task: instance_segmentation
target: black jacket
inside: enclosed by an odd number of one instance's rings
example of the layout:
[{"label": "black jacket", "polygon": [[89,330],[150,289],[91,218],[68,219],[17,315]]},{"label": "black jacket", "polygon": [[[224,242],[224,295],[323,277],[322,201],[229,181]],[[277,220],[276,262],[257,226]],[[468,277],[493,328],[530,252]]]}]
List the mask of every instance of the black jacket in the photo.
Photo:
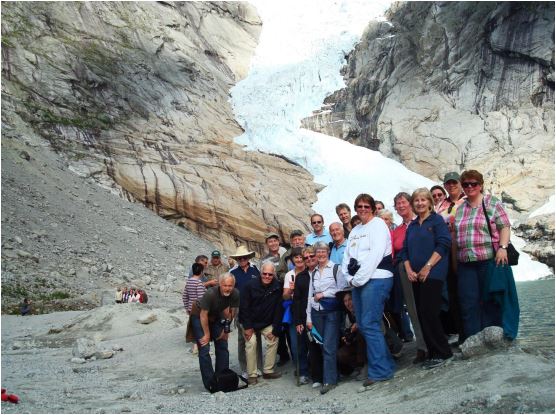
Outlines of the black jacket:
[{"label": "black jacket", "polygon": [[282,286],[275,278],[270,285],[266,286],[262,284],[261,278],[256,278],[249,281],[242,289],[240,295],[240,299],[239,320],[244,329],[252,329],[259,330],[271,325],[273,326],[273,333],[276,337],[280,335],[282,328],[283,309],[282,302]]},{"label": "black jacket", "polygon": [[298,274],[295,279],[294,292],[294,296],[293,300],[292,309],[293,322],[296,326],[301,324],[304,325],[306,324],[306,311],[308,299],[308,295],[310,282],[310,275],[307,269]]}]

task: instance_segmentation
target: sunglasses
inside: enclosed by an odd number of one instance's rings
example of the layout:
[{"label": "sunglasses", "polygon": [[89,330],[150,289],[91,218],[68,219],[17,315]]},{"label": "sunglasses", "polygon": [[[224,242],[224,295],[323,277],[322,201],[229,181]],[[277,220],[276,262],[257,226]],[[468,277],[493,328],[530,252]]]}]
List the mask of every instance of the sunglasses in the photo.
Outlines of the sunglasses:
[{"label": "sunglasses", "polygon": [[372,207],[369,205],[357,205],[356,208],[359,209],[369,209]]},{"label": "sunglasses", "polygon": [[272,273],[268,273],[262,272],[261,275],[266,276],[274,276],[274,274]]},{"label": "sunglasses", "polygon": [[302,257],[304,258],[302,259],[307,260],[314,258],[315,258],[316,255],[311,255],[307,256]]},{"label": "sunglasses", "polygon": [[321,221],[314,221],[310,223],[314,225],[315,224],[320,224],[323,222]]},{"label": "sunglasses", "polygon": [[471,187],[475,188],[476,187],[480,184],[477,182],[463,182],[462,185],[462,187],[466,188]]},{"label": "sunglasses", "polygon": [[437,194],[432,194],[432,198],[434,199],[439,198],[443,196],[443,194],[439,193]]},{"label": "sunglasses", "polygon": [[243,260],[247,260],[250,258],[247,256],[241,256],[243,257],[238,257],[237,260],[239,261]]}]

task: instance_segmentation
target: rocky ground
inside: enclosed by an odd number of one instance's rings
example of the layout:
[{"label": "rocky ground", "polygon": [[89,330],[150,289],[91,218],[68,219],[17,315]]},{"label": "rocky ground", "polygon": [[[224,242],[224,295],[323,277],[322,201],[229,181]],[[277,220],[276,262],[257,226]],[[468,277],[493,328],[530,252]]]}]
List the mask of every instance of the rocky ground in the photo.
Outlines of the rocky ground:
[{"label": "rocky ground", "polygon": [[[323,396],[309,386],[296,387],[291,363],[282,368],[283,378],[276,380],[263,380],[256,385],[233,393],[211,395],[203,390],[196,356],[190,353],[184,338],[186,317],[177,294],[173,293],[150,304],[106,305],[92,310],[59,312],[30,316],[3,315],[2,320],[2,386],[19,395],[21,402],[17,405],[6,403],[1,406],[4,413],[325,413],[554,413],[554,360],[526,353],[517,344],[512,347],[463,360],[461,354],[445,366],[428,371],[411,364],[415,351],[414,343],[406,344],[395,377],[364,392],[360,392],[360,383],[349,379],[341,382],[336,389]],[[87,336],[95,343],[98,358],[83,360],[74,358],[72,351],[77,339]],[[230,358],[232,369],[238,370],[235,330],[230,341]],[[147,318],[151,323],[143,324],[138,321]]]}]

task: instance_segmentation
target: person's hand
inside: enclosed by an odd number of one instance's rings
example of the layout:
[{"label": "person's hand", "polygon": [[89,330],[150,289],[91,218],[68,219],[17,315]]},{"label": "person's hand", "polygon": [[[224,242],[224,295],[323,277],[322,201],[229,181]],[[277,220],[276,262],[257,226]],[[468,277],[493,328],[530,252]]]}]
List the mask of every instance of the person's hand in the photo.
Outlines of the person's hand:
[{"label": "person's hand", "polygon": [[324,296],[324,295],[321,291],[320,293],[316,293],[314,296],[314,300],[315,302],[319,302]]},{"label": "person's hand", "polygon": [[408,279],[411,282],[417,282],[418,280],[417,273],[413,271],[411,267],[409,266],[410,267],[406,267],[406,271]]},{"label": "person's hand", "polygon": [[228,307],[224,309],[221,314],[222,318],[226,319],[231,320],[231,309],[232,308]]},{"label": "person's hand", "polygon": [[205,346],[206,345],[210,342],[210,335],[204,335],[200,340],[199,338],[199,343],[201,347]]},{"label": "person's hand", "polygon": [[276,337],[276,335],[275,337],[271,331],[270,333],[269,333],[265,336],[269,341],[273,341]]},{"label": "person's hand", "polygon": [[295,284],[292,280],[289,284],[289,286],[290,290],[292,290],[293,292]]},{"label": "person's hand", "polygon": [[307,325],[307,330],[311,330],[313,326],[312,323],[313,322],[307,322],[306,327]]},{"label": "person's hand", "polygon": [[358,328],[357,323],[353,323],[353,325],[351,327],[351,331],[352,333],[358,330]]},{"label": "person's hand", "polygon": [[254,333],[254,329],[247,329],[245,330],[244,331],[244,337],[246,341],[249,341],[251,337],[252,337]]},{"label": "person's hand", "polygon": [[345,336],[342,336],[341,338],[341,342],[347,345],[348,345],[348,344],[347,340]]},{"label": "person's hand", "polygon": [[496,253],[495,261],[497,266],[501,264],[503,265],[508,264],[507,251],[506,249],[501,248],[500,247]]},{"label": "person's hand", "polygon": [[222,340],[226,340],[227,342],[229,335],[229,333],[226,333],[223,329],[221,333],[219,336],[216,340],[217,341]]},{"label": "person's hand", "polygon": [[425,282],[428,277],[429,273],[430,275],[430,270],[431,268],[429,266],[425,265],[419,272],[417,275],[417,279],[421,282]]},{"label": "person's hand", "polygon": [[296,328],[297,333],[300,334],[303,332],[304,328],[305,327],[301,324],[299,325],[297,325]]}]

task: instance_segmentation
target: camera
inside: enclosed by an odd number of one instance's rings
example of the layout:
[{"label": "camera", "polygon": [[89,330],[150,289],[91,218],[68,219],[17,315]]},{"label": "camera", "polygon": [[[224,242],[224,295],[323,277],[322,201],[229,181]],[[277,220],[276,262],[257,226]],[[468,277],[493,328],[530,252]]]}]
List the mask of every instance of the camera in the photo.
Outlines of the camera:
[{"label": "camera", "polygon": [[231,325],[232,321],[228,319],[222,319],[220,322],[220,323],[223,327],[224,334],[225,333],[230,333],[231,331]]},{"label": "camera", "polygon": [[358,332],[353,332],[352,333],[351,328],[347,328],[344,330],[343,337],[345,338],[345,342],[349,344],[354,343],[357,333]]},{"label": "camera", "polygon": [[348,271],[349,275],[354,276],[360,268],[360,266],[358,262],[355,258],[351,258],[348,265]]}]

